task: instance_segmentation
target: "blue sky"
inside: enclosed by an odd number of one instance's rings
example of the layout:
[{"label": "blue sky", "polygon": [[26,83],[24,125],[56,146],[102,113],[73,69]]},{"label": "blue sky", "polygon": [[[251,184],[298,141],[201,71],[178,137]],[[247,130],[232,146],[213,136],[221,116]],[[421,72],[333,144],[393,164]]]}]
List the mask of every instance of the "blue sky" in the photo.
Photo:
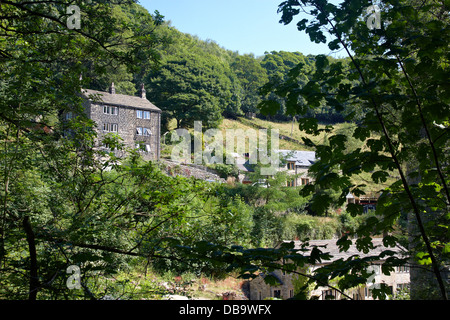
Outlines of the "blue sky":
[{"label": "blue sky", "polygon": [[265,51],[298,51],[304,54],[329,54],[331,50],[324,44],[317,44],[310,42],[309,37],[303,32],[299,32],[296,28],[296,20],[286,26],[279,23],[281,15],[277,14],[278,5],[284,0],[140,0],[139,3],[152,13],[157,9],[167,20],[171,20],[173,26],[182,32],[196,35],[203,40],[212,39],[222,47],[233,51],[237,51],[241,54],[253,53],[257,56],[263,55]]}]

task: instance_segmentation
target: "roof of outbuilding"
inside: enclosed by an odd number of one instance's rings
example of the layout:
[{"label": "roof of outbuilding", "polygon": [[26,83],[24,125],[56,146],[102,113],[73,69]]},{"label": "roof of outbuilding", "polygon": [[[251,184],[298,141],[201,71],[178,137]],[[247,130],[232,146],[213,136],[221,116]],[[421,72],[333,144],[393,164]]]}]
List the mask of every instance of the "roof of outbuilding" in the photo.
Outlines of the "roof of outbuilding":
[{"label": "roof of outbuilding", "polygon": [[87,98],[92,101],[106,104],[116,106],[131,107],[146,110],[150,110],[156,112],[160,112],[162,111],[148,100],[144,98],[133,96],[118,94],[112,94],[108,92],[86,89],[82,89],[82,94]]},{"label": "roof of outbuilding", "polygon": [[315,156],[315,152],[313,151],[309,151],[289,150],[278,150],[281,155],[286,157],[286,161],[296,162],[295,163],[296,166],[310,166],[317,160]]}]

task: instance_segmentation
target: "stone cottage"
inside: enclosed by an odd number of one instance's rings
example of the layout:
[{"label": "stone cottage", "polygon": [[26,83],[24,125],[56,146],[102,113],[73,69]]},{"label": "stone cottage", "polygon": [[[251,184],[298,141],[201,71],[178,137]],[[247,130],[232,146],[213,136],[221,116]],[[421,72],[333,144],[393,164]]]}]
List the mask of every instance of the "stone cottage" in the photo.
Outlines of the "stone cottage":
[{"label": "stone cottage", "polygon": [[[266,274],[261,273],[258,277],[249,282],[249,300],[263,300],[267,298],[273,298],[288,299],[294,297],[295,293],[295,282],[298,278],[297,274],[283,272],[282,270],[276,270],[270,274],[277,279],[277,285],[271,286],[264,281]],[[374,274],[367,285],[349,290],[346,294],[356,300],[373,300],[371,291],[374,285],[383,283],[390,287],[393,294],[402,289],[409,288],[410,278],[409,267],[406,266],[396,267],[394,272],[389,275],[384,275],[381,271],[382,260],[375,262],[370,268]],[[354,255],[362,257],[379,254],[385,250],[394,250],[399,257],[406,249],[399,247],[391,248],[387,248],[383,246],[382,238],[373,238],[374,249],[366,254],[358,251],[354,241],[347,252],[340,252],[335,239],[329,240],[310,240],[307,249],[311,250],[313,246],[320,247],[321,252],[328,253],[332,256],[331,260],[323,261],[319,264],[308,266],[306,272],[310,273],[316,269],[339,259],[346,259]],[[337,300],[341,299],[340,293],[327,287],[320,287],[309,293],[313,296],[317,296],[319,300],[324,300],[332,297]],[[293,241],[295,245],[294,249],[300,249],[303,243],[299,241]]]},{"label": "stone cottage", "polygon": [[108,92],[99,91],[87,89],[82,89],[81,94],[85,99],[83,104],[84,110],[88,117],[96,123],[98,135],[96,144],[101,148],[102,146],[101,142],[104,136],[109,133],[116,133],[122,138],[126,148],[137,148],[142,154],[144,160],[159,160],[160,156],[160,134],[161,110],[150,102],[146,97],[144,85],[141,87],[139,96],[133,96],[116,94],[113,82]]},{"label": "stone cottage", "polygon": [[309,169],[316,161],[315,151],[284,150],[279,150],[280,158],[283,158],[286,162],[286,166],[280,169],[280,171],[284,171],[293,178],[287,181],[287,186],[294,187],[299,186],[306,185],[313,182],[313,177],[308,174]]},{"label": "stone cottage", "polygon": [[[313,182],[314,178],[309,174],[309,170],[312,164],[313,164],[317,161],[314,151],[290,150],[275,150],[279,155],[279,159],[284,161],[287,165],[281,166],[276,170],[279,172],[286,172],[288,176],[286,183],[286,186],[291,187],[306,185]],[[239,170],[239,181],[245,184],[253,183],[248,175],[249,172],[254,172],[248,160],[249,154],[247,153],[243,157],[237,153],[231,153],[231,155],[234,159]],[[255,183],[264,187],[265,183],[263,180]]]}]

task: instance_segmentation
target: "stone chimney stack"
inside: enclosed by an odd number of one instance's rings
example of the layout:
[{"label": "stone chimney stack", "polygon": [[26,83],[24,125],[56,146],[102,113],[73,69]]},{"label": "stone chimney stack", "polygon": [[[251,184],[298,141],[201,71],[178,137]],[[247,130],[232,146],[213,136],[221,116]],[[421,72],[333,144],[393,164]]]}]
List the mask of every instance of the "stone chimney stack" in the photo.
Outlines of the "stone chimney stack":
[{"label": "stone chimney stack", "polygon": [[142,99],[146,99],[146,91],[144,87],[144,85],[142,82],[141,87],[141,97]]},{"label": "stone chimney stack", "polygon": [[113,82],[112,82],[109,92],[111,94],[115,94],[115,87]]}]

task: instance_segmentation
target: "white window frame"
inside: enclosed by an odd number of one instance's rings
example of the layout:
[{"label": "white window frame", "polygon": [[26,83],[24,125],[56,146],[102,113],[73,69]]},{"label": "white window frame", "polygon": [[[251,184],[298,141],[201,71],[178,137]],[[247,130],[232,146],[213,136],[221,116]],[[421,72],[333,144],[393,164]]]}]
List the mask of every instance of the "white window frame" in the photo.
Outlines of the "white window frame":
[{"label": "white window frame", "polygon": [[104,105],[103,108],[103,113],[106,114],[114,115],[118,115],[118,107],[116,107]]},{"label": "white window frame", "polygon": [[136,116],[138,119],[142,119],[143,117],[143,111],[141,110],[136,110]]},{"label": "white window frame", "polygon": [[150,111],[143,111],[143,119],[147,119],[150,120],[151,118],[151,116]]},{"label": "white window frame", "polygon": [[152,134],[151,130],[148,128],[142,128],[143,132],[142,133],[143,136],[151,136]]},{"label": "white window frame", "polygon": [[139,135],[143,135],[143,128],[141,127],[136,127],[136,134]]},{"label": "white window frame", "polygon": [[103,123],[103,131],[106,132],[118,132],[118,124],[114,123]]}]

